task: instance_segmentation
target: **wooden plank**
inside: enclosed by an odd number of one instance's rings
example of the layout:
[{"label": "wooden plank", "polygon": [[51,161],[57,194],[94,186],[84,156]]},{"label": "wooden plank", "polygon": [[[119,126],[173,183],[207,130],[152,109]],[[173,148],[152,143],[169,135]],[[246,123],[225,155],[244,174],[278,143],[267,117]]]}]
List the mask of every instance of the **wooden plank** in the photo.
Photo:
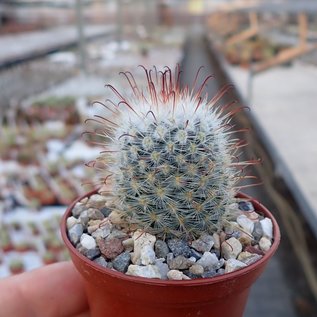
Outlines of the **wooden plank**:
[{"label": "wooden plank", "polygon": [[307,14],[302,12],[298,14],[299,33],[299,45],[301,46],[305,46],[307,43],[308,26],[307,19]]},{"label": "wooden plank", "polygon": [[307,45],[303,46],[297,46],[292,48],[286,49],[282,51],[278,54],[270,59],[261,63],[259,63],[253,66],[252,71],[253,69],[253,74],[256,74],[264,71],[275,66],[281,65],[287,62],[305,54],[315,49],[317,49],[316,45]]},{"label": "wooden plank", "polygon": [[259,30],[259,26],[257,13],[253,12],[250,12],[249,15],[249,19],[250,27],[247,29],[239,33],[234,35],[227,40],[225,44],[226,45],[228,46],[231,45],[244,41],[258,34]]},{"label": "wooden plank", "polygon": [[307,14],[303,12],[298,13],[298,22],[299,34],[298,45],[294,47],[284,50],[272,58],[268,60],[258,64],[253,67],[253,74],[259,73],[268,69],[272,67],[280,65],[294,59],[307,53],[317,48],[317,45],[310,45],[307,42],[308,27]]},{"label": "wooden plank", "polygon": [[251,29],[245,30],[238,34],[234,35],[226,41],[225,45],[229,46],[246,40],[259,33],[257,28],[253,28]]}]

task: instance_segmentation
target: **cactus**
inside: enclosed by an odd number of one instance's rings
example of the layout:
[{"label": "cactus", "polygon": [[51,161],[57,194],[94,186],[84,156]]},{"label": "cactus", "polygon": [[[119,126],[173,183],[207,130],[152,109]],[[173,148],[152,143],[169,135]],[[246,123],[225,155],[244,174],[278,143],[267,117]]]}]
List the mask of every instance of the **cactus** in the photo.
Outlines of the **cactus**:
[{"label": "cactus", "polygon": [[109,185],[114,205],[119,211],[125,221],[135,227],[163,238],[173,236],[192,239],[204,233],[213,233],[220,227],[229,205],[234,202],[238,182],[242,177],[242,167],[249,162],[237,162],[237,151],[241,142],[233,138],[230,123],[234,111],[224,111],[225,107],[219,107],[219,101],[230,87],[226,85],[211,101],[202,92],[209,75],[197,91],[179,87],[181,71],[177,68],[174,75],[169,68],[159,73],[146,70],[147,86],[142,88],[137,86],[131,73],[124,73],[131,86],[132,94],[128,96],[122,96],[114,87],[109,85],[120,101],[116,105],[113,101],[103,105],[112,115],[113,119],[96,115],[94,120],[103,126],[104,130],[96,129],[95,134],[104,137],[106,149],[93,164],[101,173],[101,180]]}]

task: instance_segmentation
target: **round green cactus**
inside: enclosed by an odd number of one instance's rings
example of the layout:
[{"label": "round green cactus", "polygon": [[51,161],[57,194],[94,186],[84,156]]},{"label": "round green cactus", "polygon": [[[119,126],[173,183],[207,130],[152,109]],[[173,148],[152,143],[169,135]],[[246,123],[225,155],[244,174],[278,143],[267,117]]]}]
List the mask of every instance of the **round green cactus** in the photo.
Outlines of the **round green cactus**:
[{"label": "round green cactus", "polygon": [[104,182],[109,181],[114,204],[119,210],[126,222],[133,224],[138,228],[162,237],[171,236],[194,238],[202,234],[215,232],[221,223],[228,207],[234,200],[237,182],[242,178],[241,166],[245,164],[237,161],[236,151],[240,141],[231,138],[232,133],[230,125],[231,113],[225,113],[218,103],[226,88],[210,100],[201,93],[204,83],[197,92],[179,88],[179,70],[174,76],[169,68],[159,73],[145,70],[147,77],[147,86],[142,88],[138,87],[130,73],[125,74],[132,88],[132,95],[123,97],[114,87],[110,86],[120,100],[117,104],[103,105],[111,111],[112,118],[103,118],[99,123],[105,125],[103,132],[98,131],[98,136],[103,135],[110,141],[105,143],[106,149],[98,159],[98,168],[102,173],[101,178]]}]

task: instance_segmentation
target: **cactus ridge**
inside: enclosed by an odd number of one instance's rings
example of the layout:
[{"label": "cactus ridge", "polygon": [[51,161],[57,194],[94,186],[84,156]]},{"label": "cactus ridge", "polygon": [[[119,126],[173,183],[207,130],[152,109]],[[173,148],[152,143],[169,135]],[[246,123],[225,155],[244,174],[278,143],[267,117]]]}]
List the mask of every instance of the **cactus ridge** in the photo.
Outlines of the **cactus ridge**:
[{"label": "cactus ridge", "polygon": [[[115,122],[109,120],[103,136],[111,141],[107,146],[107,151],[98,158],[102,181],[111,179],[111,192],[115,205],[128,223],[133,224],[139,228],[162,237],[173,236],[194,238],[204,233],[213,233],[218,229],[229,205],[233,203],[236,192],[236,185],[242,177],[241,167],[244,163],[235,164],[238,139],[233,139],[230,125],[231,113],[223,113],[217,102],[221,96],[217,95],[208,102],[207,97],[201,95],[202,87],[195,93],[187,88],[181,90],[178,86],[180,71],[176,72],[174,77],[170,69],[156,75],[156,80],[152,79],[151,72],[145,70],[148,81],[148,87],[141,89],[126,75],[130,82],[133,94],[125,98],[110,86],[121,100],[113,110],[116,114]],[[231,87],[228,86],[221,94]]]}]

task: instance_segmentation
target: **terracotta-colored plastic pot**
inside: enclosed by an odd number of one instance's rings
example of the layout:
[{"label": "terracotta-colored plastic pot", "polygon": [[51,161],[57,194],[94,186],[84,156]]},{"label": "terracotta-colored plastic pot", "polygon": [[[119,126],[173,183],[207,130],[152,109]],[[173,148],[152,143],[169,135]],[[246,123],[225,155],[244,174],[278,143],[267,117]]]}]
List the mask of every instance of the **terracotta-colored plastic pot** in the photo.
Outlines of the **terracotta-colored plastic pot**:
[{"label": "terracotta-colored plastic pot", "polygon": [[73,263],[84,279],[92,317],[184,317],[190,316],[213,317],[242,317],[250,288],[263,271],[267,263],[277,249],[280,239],[280,233],[278,225],[271,213],[260,203],[243,194],[239,194],[239,197],[250,199],[257,210],[273,221],[274,241],[269,251],[258,261],[242,269],[216,277],[181,281],[168,281],[128,276],[122,273],[99,266],[85,257],[76,250],[67,237],[66,228],[66,220],[76,202],[95,192],[93,192],[76,200],[67,210],[62,220],[61,229],[63,239],[70,252]]}]

